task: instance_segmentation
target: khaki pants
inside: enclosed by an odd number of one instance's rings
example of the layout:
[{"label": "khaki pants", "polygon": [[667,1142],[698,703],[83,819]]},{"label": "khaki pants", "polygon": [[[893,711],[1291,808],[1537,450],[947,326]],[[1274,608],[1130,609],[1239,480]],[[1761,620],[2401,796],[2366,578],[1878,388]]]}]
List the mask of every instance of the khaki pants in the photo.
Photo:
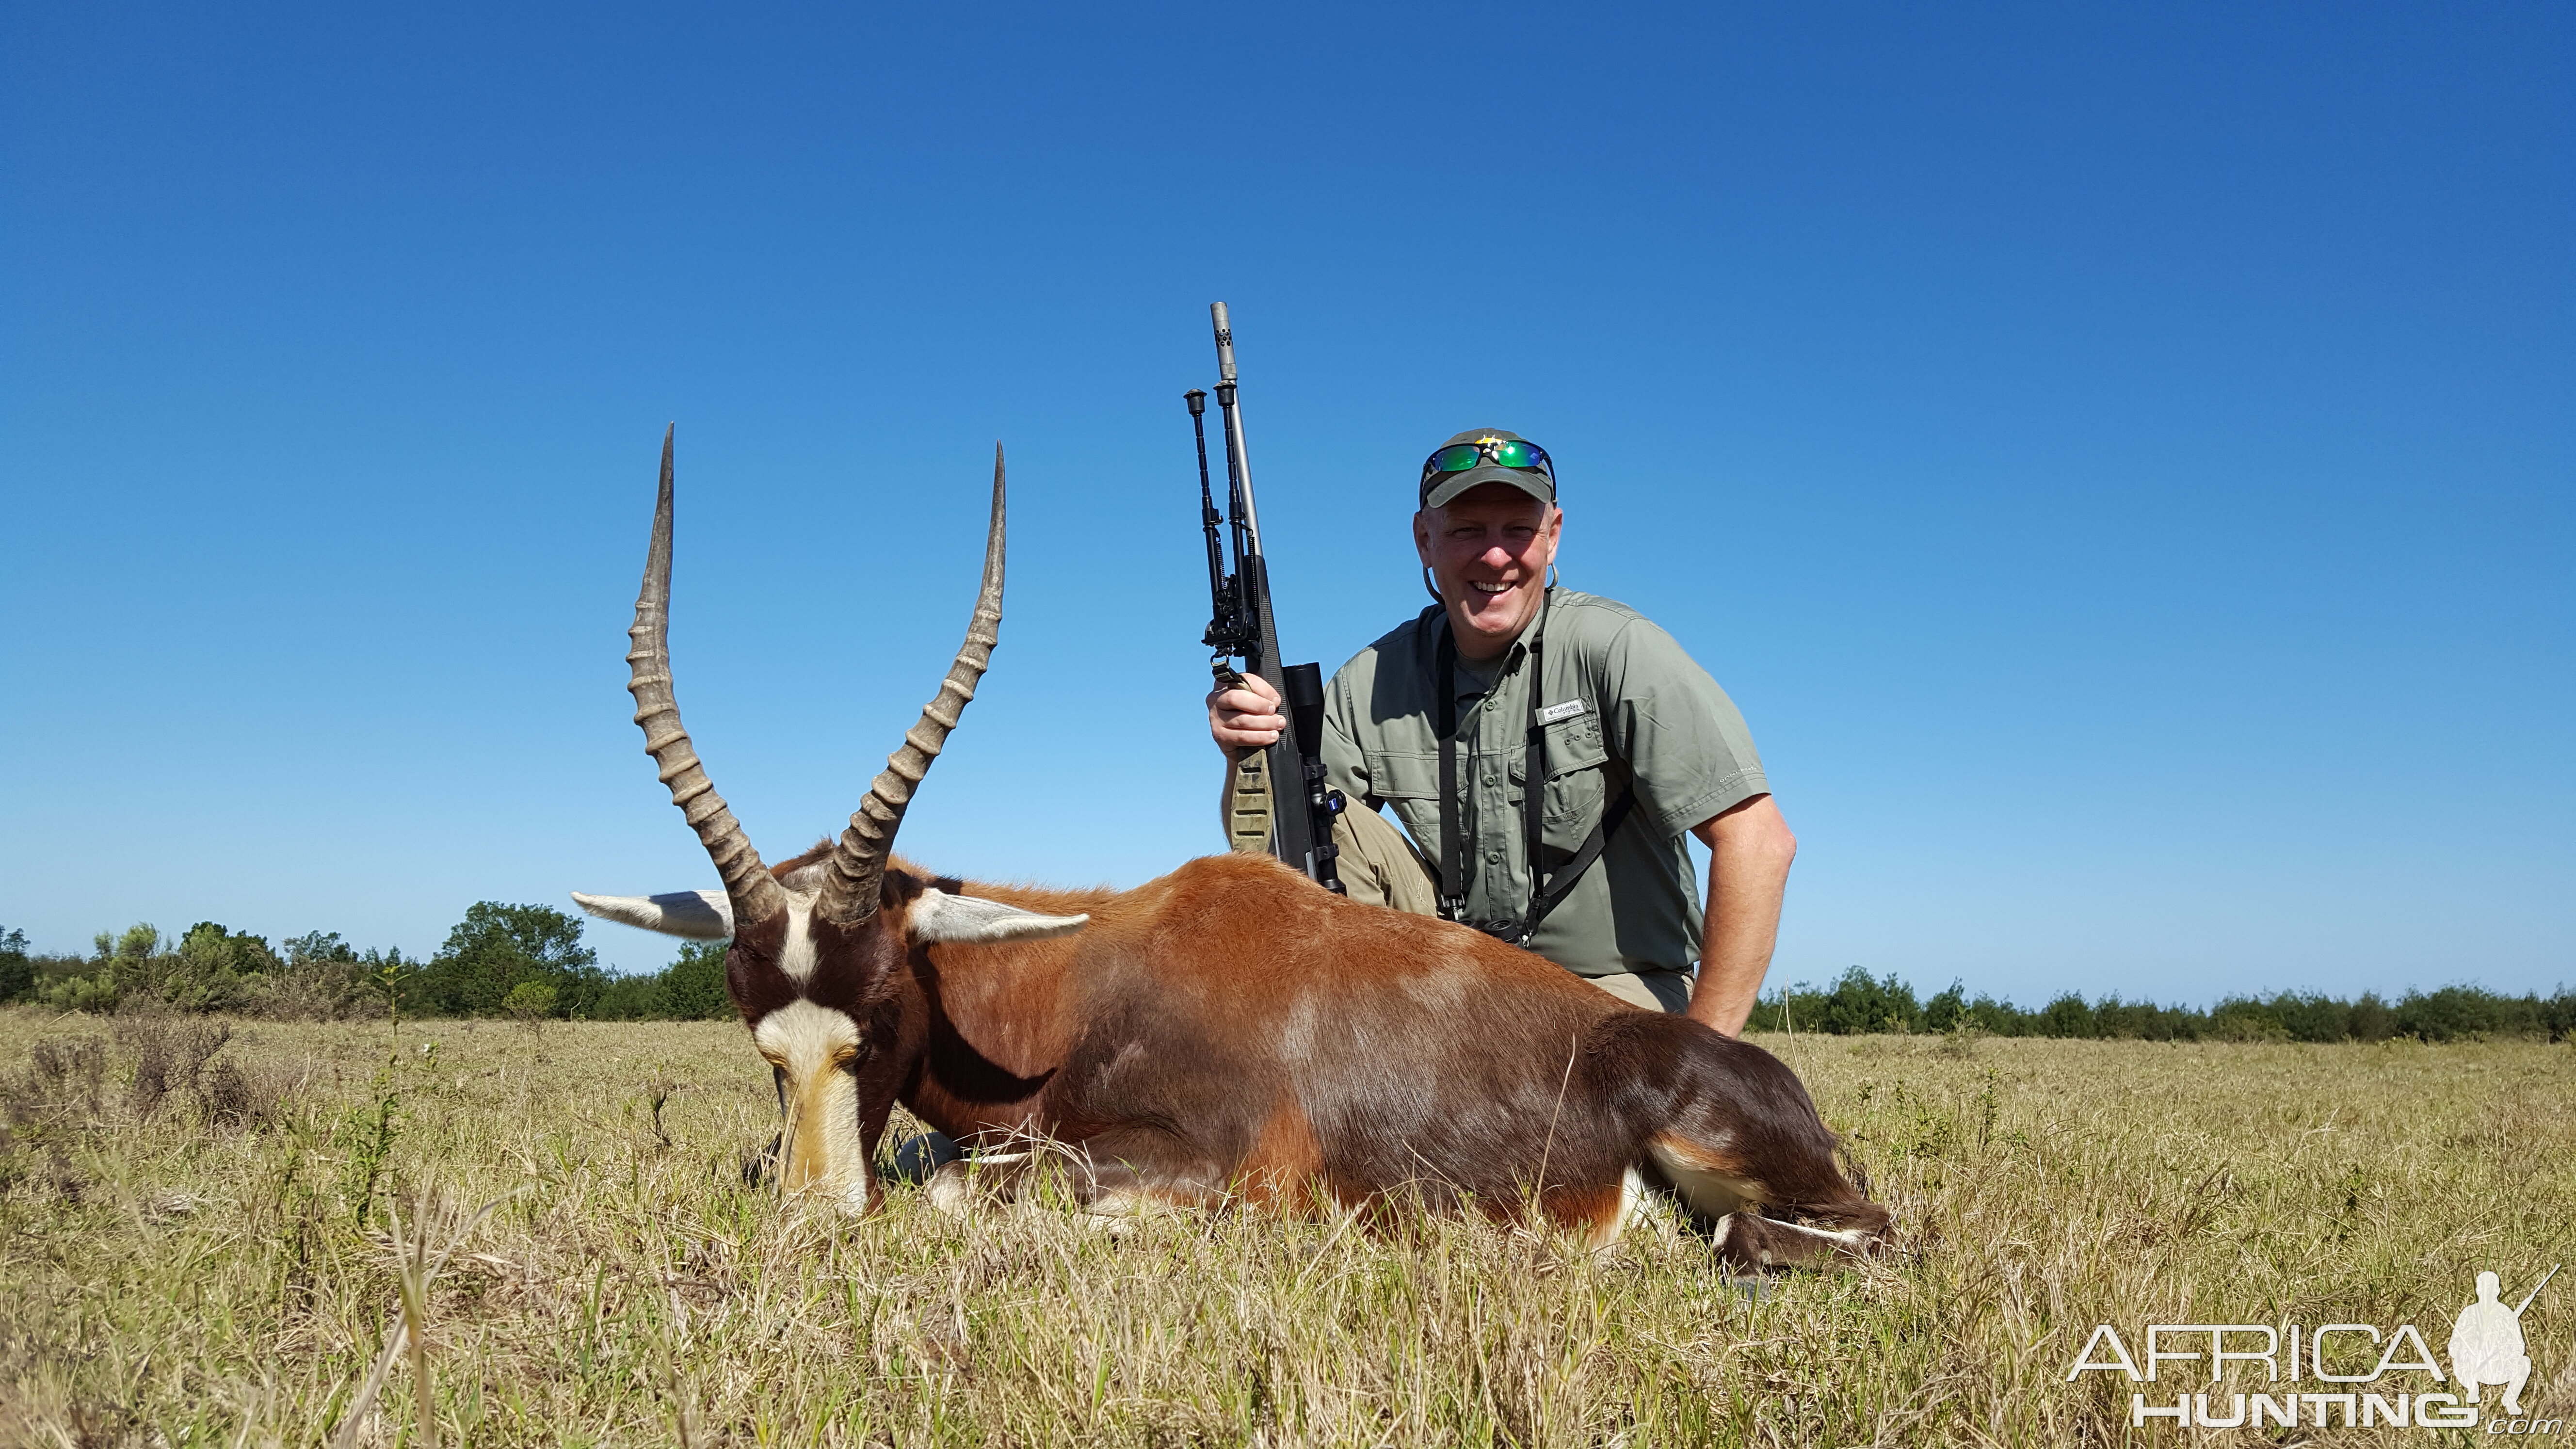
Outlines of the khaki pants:
[{"label": "khaki pants", "polygon": [[[1374,811],[1354,804],[1335,819],[1334,843],[1339,849],[1337,872],[1351,900],[1419,915],[1438,916],[1438,877],[1403,830]],[[1268,853],[1273,809],[1264,754],[1257,752],[1229,767],[1221,807],[1230,849],[1238,853]],[[1633,1005],[1666,1012],[1682,1012],[1690,998],[1694,977],[1683,971],[1652,971],[1579,978]]]}]

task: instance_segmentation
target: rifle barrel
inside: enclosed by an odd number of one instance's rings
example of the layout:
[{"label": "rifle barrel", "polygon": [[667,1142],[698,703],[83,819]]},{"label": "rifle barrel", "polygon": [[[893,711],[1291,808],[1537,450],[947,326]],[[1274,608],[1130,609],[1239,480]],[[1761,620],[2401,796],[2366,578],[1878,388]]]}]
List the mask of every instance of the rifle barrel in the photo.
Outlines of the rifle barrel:
[{"label": "rifle barrel", "polygon": [[1257,553],[1262,549],[1260,531],[1237,392],[1238,381],[1227,305],[1221,300],[1210,305],[1221,376],[1217,390],[1221,412],[1230,473],[1239,491],[1239,512],[1250,550]]},{"label": "rifle barrel", "polygon": [[2562,1265],[2554,1264],[2550,1271],[2513,1310],[2517,1319],[2559,1270]]}]

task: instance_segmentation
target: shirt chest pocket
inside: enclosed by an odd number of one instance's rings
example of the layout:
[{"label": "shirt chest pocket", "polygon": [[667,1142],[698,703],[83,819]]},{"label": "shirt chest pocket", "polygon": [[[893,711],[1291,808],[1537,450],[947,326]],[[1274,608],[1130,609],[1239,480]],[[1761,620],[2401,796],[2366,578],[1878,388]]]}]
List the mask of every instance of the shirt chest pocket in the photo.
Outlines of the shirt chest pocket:
[{"label": "shirt chest pocket", "polygon": [[1371,751],[1365,757],[1370,779],[1370,793],[1390,806],[1408,831],[1428,848],[1437,846],[1439,822],[1439,762],[1435,754]]},{"label": "shirt chest pocket", "polygon": [[[1569,852],[1576,849],[1605,810],[1611,764],[1597,713],[1588,710],[1571,718],[1543,726],[1546,774],[1542,816],[1544,843],[1550,847]],[[1516,760],[1510,773],[1516,802],[1525,786],[1525,762]]]}]

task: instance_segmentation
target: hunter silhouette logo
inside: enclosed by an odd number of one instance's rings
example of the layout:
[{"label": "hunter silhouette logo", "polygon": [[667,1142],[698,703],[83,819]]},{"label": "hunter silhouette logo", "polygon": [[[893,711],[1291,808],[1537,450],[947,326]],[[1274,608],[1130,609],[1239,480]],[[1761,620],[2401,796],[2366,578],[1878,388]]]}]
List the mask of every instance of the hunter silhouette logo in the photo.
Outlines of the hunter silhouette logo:
[{"label": "hunter silhouette logo", "polygon": [[2454,1373],[2471,1405],[2478,1404],[2481,1385],[2505,1388],[2502,1405],[2508,1415],[2520,1416],[2524,1412],[2519,1397],[2533,1370],[2521,1327],[2521,1315],[2559,1269],[2555,1266],[2518,1304],[2508,1310],[2499,1300],[2500,1278],[2493,1272],[2479,1272],[2475,1281],[2477,1300],[2460,1310],[2447,1346]]},{"label": "hunter silhouette logo", "polygon": [[2173,1389],[2131,1392],[2130,1427],[2168,1419],[2185,1428],[2474,1428],[2481,1422],[2481,1389],[2501,1388],[2501,1413],[2484,1420],[2487,1434],[2554,1437],[2565,1421],[2527,1417],[2522,1395],[2534,1373],[2534,1360],[2523,1330],[2523,1314],[2559,1271],[2554,1265],[2517,1304],[2503,1303],[2498,1273],[2478,1272],[2474,1300],[2457,1313],[2447,1342],[2448,1375],[2419,1328],[2403,1321],[2385,1329],[2366,1323],[2202,1323],[2146,1325],[2137,1355],[2113,1325],[2098,1324],[2064,1377],[2071,1384],[2088,1372],[2118,1372],[2134,1384],[2171,1384]]}]

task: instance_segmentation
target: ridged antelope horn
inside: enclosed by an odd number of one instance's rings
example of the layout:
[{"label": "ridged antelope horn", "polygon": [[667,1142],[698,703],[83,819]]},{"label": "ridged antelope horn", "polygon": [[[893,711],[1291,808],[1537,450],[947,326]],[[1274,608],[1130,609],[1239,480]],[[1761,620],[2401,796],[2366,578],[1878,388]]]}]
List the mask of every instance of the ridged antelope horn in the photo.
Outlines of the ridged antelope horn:
[{"label": "ridged antelope horn", "polygon": [[837,842],[829,863],[816,913],[825,919],[847,924],[865,920],[878,909],[882,877],[897,829],[914,791],[939,753],[985,671],[998,638],[1005,566],[1005,479],[1002,446],[997,442],[988,541],[979,595],[964,642],[939,690],[872,784],[861,807]]},{"label": "ridged antelope horn", "polygon": [[646,736],[646,749],[659,767],[659,776],[709,854],[725,887],[738,931],[785,911],[787,898],[704,771],[680,716],[674,695],[667,643],[674,501],[673,430],[666,430],[653,531],[633,625],[629,691],[638,705],[634,718]]}]

